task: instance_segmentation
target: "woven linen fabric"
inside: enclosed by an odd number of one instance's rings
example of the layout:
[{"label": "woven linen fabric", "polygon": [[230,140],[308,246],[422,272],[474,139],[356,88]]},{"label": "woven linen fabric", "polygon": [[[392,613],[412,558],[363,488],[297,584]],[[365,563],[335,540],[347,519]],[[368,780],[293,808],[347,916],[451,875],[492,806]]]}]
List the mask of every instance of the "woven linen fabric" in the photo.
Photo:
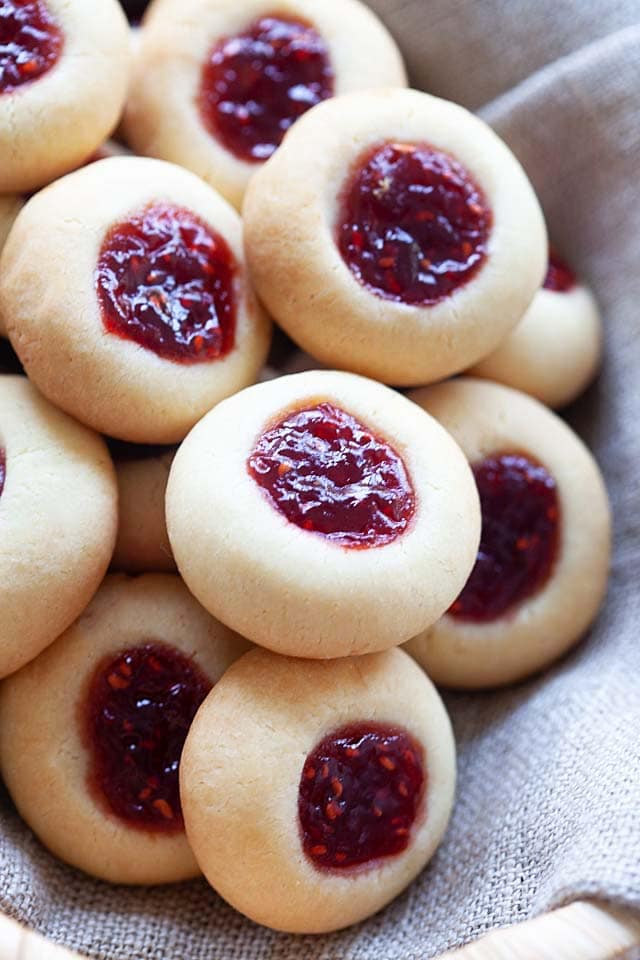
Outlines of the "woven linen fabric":
[{"label": "woven linen fabric", "polygon": [[202,881],[163,889],[110,888],[54,861],[20,821],[6,795],[0,796],[0,909],[56,940],[91,956],[111,960],[295,960],[424,960],[479,936],[492,927],[519,921],[579,898],[601,898],[640,910],[640,645],[638,641],[640,549],[639,471],[640,465],[640,220],[638,213],[640,49],[640,4],[611,0],[376,0],[375,5],[408,53],[415,84],[478,108],[515,150],[541,196],[553,240],[596,291],[606,318],[606,360],[599,382],[567,414],[595,452],[604,471],[614,504],[615,552],[608,602],[588,639],[552,671],[512,690],[474,695],[447,695],[459,749],[459,784],[454,817],[442,848],[417,881],[392,906],[359,927],[326,937],[292,937],[257,928],[222,902]]}]

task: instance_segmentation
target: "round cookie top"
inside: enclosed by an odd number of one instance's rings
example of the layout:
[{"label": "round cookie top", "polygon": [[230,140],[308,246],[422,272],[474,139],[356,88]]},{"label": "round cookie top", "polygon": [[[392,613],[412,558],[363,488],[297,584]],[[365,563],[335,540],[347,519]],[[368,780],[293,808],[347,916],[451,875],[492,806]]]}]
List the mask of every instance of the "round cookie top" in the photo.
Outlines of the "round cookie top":
[{"label": "round cookie top", "polygon": [[406,886],[431,857],[443,834],[451,808],[455,777],[454,745],[449,722],[440,698],[425,674],[400,650],[323,662],[294,660],[256,649],[238,661],[213,690],[198,713],[185,744],[180,779],[187,834],[201,868],[212,886],[239,911],[272,928],[299,933],[328,932],[363,919],[382,907]]},{"label": "round cookie top", "polygon": [[138,153],[169,159],[198,173],[239,208],[250,175],[278,149],[287,131],[313,107],[336,94],[377,86],[406,86],[406,76],[401,56],[390,34],[372,12],[358,0],[288,0],[274,4],[271,0],[246,0],[241,4],[203,0],[166,0],[152,5],[145,17],[125,119],[126,137]]},{"label": "round cookie top", "polygon": [[82,612],[103,578],[112,555],[117,523],[117,490],[112,463],[103,439],[51,405],[24,376],[4,375],[0,377],[0,449],[2,484],[0,499],[0,521],[2,528],[2,552],[0,556],[0,614],[3,626],[0,644],[0,678],[14,672],[38,655]]},{"label": "round cookie top", "polygon": [[[177,565],[193,593],[219,618],[253,640],[278,652],[304,657],[334,657],[386,648],[410,637],[415,623],[434,621],[455,598],[470,571],[478,544],[480,511],[470,469],[449,436],[401,396],[376,383],[344,373],[316,371],[278,379],[251,387],[218,406],[196,426],[176,455],[167,487],[167,527]],[[425,578],[431,583],[428,597],[419,589]]]},{"label": "round cookie top", "polygon": [[[21,814],[45,845],[66,862],[114,883],[167,883],[197,875],[198,870],[184,835],[178,780],[183,744],[198,706],[231,663],[249,648],[246,642],[210,617],[193,598],[176,575],[145,575],[134,578],[109,575],[83,615],[43,654],[4,684],[0,696],[0,761],[7,786]],[[49,718],[45,729],[32,705],[36,697]],[[48,792],[45,808],[37,786],[46,777]],[[33,750],[24,747],[33,740],[38,744]]]},{"label": "round cookie top", "polygon": [[117,0],[95,0],[90,4],[65,0],[4,0],[0,6],[0,151],[3,157],[0,179],[0,194],[32,192],[80,166],[114,130],[122,111],[129,81],[131,50],[127,21]]},{"label": "round cookie top", "polygon": [[325,365],[340,367],[397,385],[424,383],[458,372],[496,347],[522,316],[543,279],[547,246],[544,219],[530,183],[509,148],[479,119],[456,105],[416,91],[398,89],[354,93],[323,102],[299,120],[280,148],[252,179],[243,204],[248,262],[259,294],[274,317],[299,346]]},{"label": "round cookie top", "polygon": [[603,344],[602,322],[598,305],[592,293],[579,279],[567,262],[552,248],[549,254],[546,276],[527,311],[515,328],[496,349],[468,371],[471,375],[496,381],[529,394],[552,408],[562,407],[571,402],[586,388],[595,376],[601,361]]},{"label": "round cookie top", "polygon": [[195,175],[162,161],[133,157],[115,157],[94,163],[66,177],[32,198],[21,212],[3,252],[0,305],[12,341],[30,377],[49,398],[82,421],[114,437],[141,443],[175,443],[219,400],[254,381],[263,364],[270,340],[270,324],[253,293],[244,264],[241,221],[229,205]]},{"label": "round cookie top", "polygon": [[487,381],[463,378],[412,392],[411,398],[438,419],[456,438],[471,463],[480,496],[483,527],[476,564],[461,593],[441,620],[406,645],[437,683],[462,688],[493,686],[519,680],[549,664],[578,640],[598,612],[606,587],[610,549],[610,517],[606,492],[600,472],[588,450],[568,426],[530,396]]}]

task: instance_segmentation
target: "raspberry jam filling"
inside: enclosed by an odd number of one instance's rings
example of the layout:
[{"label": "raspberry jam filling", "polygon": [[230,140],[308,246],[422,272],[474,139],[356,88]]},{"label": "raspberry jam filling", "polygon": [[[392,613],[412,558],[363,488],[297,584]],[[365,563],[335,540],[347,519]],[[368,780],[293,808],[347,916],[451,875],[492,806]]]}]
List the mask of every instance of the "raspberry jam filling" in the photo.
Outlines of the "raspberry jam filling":
[{"label": "raspberry jam filling", "polygon": [[211,684],[193,661],[172,647],[157,642],[125,650],[101,663],[92,677],[85,706],[84,728],[86,744],[90,752],[89,783],[92,791],[111,812],[130,825],[149,831],[171,833],[183,829],[179,792],[178,769],[183,746],[192,721],[199,707],[211,688]]},{"label": "raspberry jam filling", "polygon": [[543,288],[555,292],[568,292],[574,288],[577,284],[577,278],[575,274],[566,262],[552,249],[549,254],[549,259],[547,272],[543,284]]},{"label": "raspberry jam filling", "polygon": [[273,506],[291,522],[302,529],[315,532],[345,547],[354,548],[378,547],[393,541],[407,529],[415,510],[415,496],[406,468],[401,458],[390,445],[373,435],[369,429],[345,411],[327,402],[293,412],[261,434],[248,461],[249,473],[264,492]]},{"label": "raspberry jam filling", "polygon": [[313,26],[299,19],[273,14],[255,21],[244,33],[221,40],[212,50],[203,68],[199,98],[201,115],[207,130],[238,158],[247,162],[262,162],[269,158],[280,144],[287,130],[303,113],[321,101],[332,96],[334,91],[334,77],[326,45]]},{"label": "raspberry jam filling", "polygon": [[551,574],[558,550],[560,510],[556,482],[543,466],[523,455],[508,453],[488,458],[472,466],[480,497],[482,520],[481,540],[476,563],[462,592],[448,612],[455,617],[476,622],[490,622],[505,614],[544,586]]},{"label": "raspberry jam filling", "polygon": [[25,84],[39,79],[55,65],[61,55],[63,44],[63,36],[59,26],[44,0],[0,0],[0,93],[10,93]]},{"label": "raspberry jam filling", "polygon": [[6,479],[6,452],[4,449],[0,449],[0,497],[4,490],[5,483]]},{"label": "raspberry jam filling", "polygon": [[163,358],[181,364],[192,364],[216,360],[228,354],[234,346],[236,319],[234,283],[236,272],[235,260],[225,240],[190,211],[158,202],[110,229],[101,248],[96,274],[96,288],[102,312],[103,323],[108,332],[133,341]]},{"label": "raspberry jam filling", "polygon": [[354,276],[376,296],[407,304],[425,306],[439,302],[473,279],[485,262],[492,221],[491,211],[481,190],[464,168],[450,156],[427,145],[388,143],[376,147],[359,159],[343,194],[337,241],[341,255]]},{"label": "raspberry jam filling", "polygon": [[304,852],[316,866],[327,869],[344,869],[398,854],[407,848],[424,793],[425,784],[424,755],[422,748],[405,730],[376,724],[360,723],[339,729],[323,739],[307,757],[300,780],[298,810]]}]

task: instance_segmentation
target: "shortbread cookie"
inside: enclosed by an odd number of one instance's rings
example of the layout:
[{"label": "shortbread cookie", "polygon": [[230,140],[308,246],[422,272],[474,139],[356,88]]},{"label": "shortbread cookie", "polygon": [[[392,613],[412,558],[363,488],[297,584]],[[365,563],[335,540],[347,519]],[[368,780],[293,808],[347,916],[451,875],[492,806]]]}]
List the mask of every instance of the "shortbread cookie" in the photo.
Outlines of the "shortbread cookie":
[{"label": "shortbread cookie", "polygon": [[145,17],[125,119],[127,139],[137,152],[170,160],[191,169],[218,189],[230,202],[239,207],[250,175],[278,148],[287,130],[310,107],[332,95],[377,86],[406,86],[406,76],[400,53],[390,35],[372,12],[357,0],[286,0],[274,4],[273,0],[156,0]]},{"label": "shortbread cookie", "polygon": [[165,514],[165,494],[170,467],[175,453],[174,448],[144,450],[144,448],[135,447],[125,453],[122,449],[113,453],[118,484],[118,506],[119,516],[118,531],[112,564],[112,569],[132,574],[155,572],[172,572],[176,569],[167,534]]},{"label": "shortbread cookie", "polygon": [[427,863],[442,839],[451,811],[455,781],[455,748],[447,714],[439,696],[425,675],[402,651],[394,650],[362,657],[325,662],[294,660],[255,650],[235,664],[208,697],[198,714],[185,744],[180,783],[187,835],[200,866],[215,890],[248,917],[271,928],[297,933],[323,933],[355,923],[378,911],[404,889]]},{"label": "shortbread cookie", "polygon": [[243,206],[248,261],[260,298],[296,343],[323,363],[399,385],[423,384],[460,371],[493,350],[523,315],[543,279],[547,252],[546,231],[540,207],[524,172],[504,143],[481,120],[456,105],[415,91],[397,90],[353,94],[319,105],[296,124],[281,148],[251,180]]},{"label": "shortbread cookie", "polygon": [[150,575],[133,579],[109,577],[83,615],[51,648],[4,684],[0,691],[0,761],[4,780],[21,815],[44,844],[63,861],[110,882],[136,884],[163,883],[187,879],[199,872],[185,837],[178,788],[178,768],[184,740],[199,705],[230,664],[249,646],[212,618],[196,603],[177,576]]},{"label": "shortbread cookie", "polygon": [[346,373],[315,371],[256,385],[219,405],[196,426],[176,454],[167,489],[167,525],[176,563],[190,590],[213,614],[246,637],[279,653],[310,658],[328,658],[376,651],[400,644],[435,621],[457,596],[475,561],[480,525],[477,493],[464,456],[447,433],[407,399],[381,385]]},{"label": "shortbread cookie", "polygon": [[533,398],[503,386],[469,378],[415,391],[411,398],[443,424],[459,443],[472,465],[480,495],[483,523],[478,559],[464,590],[439,622],[406,645],[436,683],[457,688],[481,688],[514,682],[536,672],[566,652],[586,631],[599,610],[606,589],[610,552],[610,519],[607,495],[599,469],[588,450],[568,426]]},{"label": "shortbread cookie", "polygon": [[128,23],[117,0],[95,0],[71,3],[66,0],[3,0],[0,16],[2,43],[0,57],[0,194],[31,191],[77,167],[108,137],[116,125],[123,108],[128,85],[131,60]]},{"label": "shortbread cookie", "polygon": [[600,364],[602,349],[602,325],[598,307],[592,292],[577,279],[576,275],[557,253],[551,252],[545,280],[524,317],[493,354],[483,359],[468,372],[474,375],[493,380],[526,392],[552,407],[562,407],[576,398],[592,381]]},{"label": "shortbread cookie", "polygon": [[209,187],[191,173],[161,161],[124,156],[95,163],[67,176],[31,199],[16,220],[0,261],[0,310],[14,346],[32,380],[49,399],[81,421],[119,439],[145,443],[173,443],[183,438],[196,421],[217,402],[255,380],[268,351],[270,325],[248,282],[243,260],[241,223],[235,211]]},{"label": "shortbread cookie", "polygon": [[7,676],[35,657],[77,618],[88,603],[104,576],[113,550],[117,521],[117,493],[113,466],[103,440],[50,405],[23,376],[1,376],[0,381],[0,518],[2,533],[0,551],[0,677]]}]

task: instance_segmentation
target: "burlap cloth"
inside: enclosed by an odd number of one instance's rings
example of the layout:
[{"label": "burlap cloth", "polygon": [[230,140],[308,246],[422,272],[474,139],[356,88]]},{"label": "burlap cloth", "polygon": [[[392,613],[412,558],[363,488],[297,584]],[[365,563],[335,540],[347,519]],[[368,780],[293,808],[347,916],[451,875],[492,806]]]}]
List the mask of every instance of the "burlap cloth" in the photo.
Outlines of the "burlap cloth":
[{"label": "burlap cloth", "polygon": [[615,507],[615,556],[608,602],[592,634],[576,652],[545,676],[502,694],[447,697],[459,745],[459,786],[456,810],[445,843],[428,869],[396,903],[362,926],[327,938],[291,938],[254,927],[221,902],[202,882],[158,890],[112,889],[55,863],[20,822],[6,797],[0,799],[0,908],[57,940],[96,957],[165,960],[292,960],[304,955],[309,960],[422,960],[479,936],[490,927],[517,921],[580,897],[603,898],[640,909],[640,593],[640,511],[638,507],[640,456],[640,115],[640,1],[618,0],[375,0],[374,4],[407,50],[415,85],[461,101],[481,110],[519,155],[542,198],[554,242],[594,286],[604,310],[608,354],[600,381],[568,415],[595,450],[605,472]]}]

